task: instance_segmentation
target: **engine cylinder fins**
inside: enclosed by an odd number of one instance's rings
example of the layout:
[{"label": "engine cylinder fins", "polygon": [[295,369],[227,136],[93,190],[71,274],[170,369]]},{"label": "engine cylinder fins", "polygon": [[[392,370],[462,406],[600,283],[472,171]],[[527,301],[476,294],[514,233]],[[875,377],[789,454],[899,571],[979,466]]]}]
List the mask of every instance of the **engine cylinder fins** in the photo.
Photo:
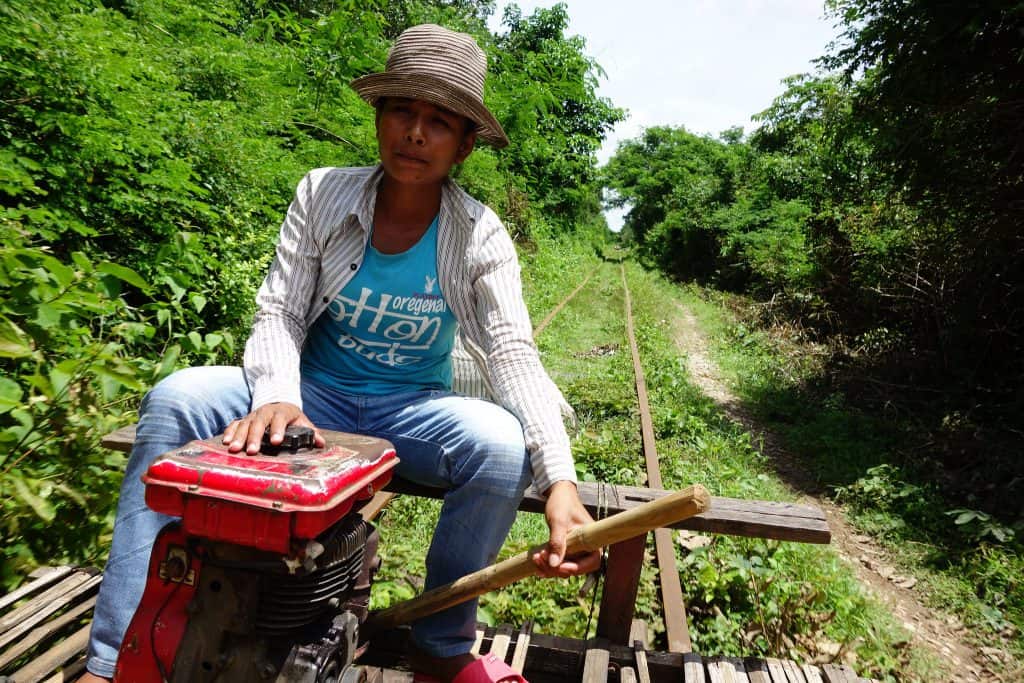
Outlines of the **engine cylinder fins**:
[{"label": "engine cylinder fins", "polygon": [[324,551],[316,560],[318,569],[308,574],[294,575],[275,573],[263,575],[258,607],[254,625],[257,633],[269,636],[283,635],[304,627],[318,620],[329,610],[335,608],[349,597],[361,573],[367,536],[371,527],[354,514],[354,519],[344,520],[317,540],[324,546]]}]

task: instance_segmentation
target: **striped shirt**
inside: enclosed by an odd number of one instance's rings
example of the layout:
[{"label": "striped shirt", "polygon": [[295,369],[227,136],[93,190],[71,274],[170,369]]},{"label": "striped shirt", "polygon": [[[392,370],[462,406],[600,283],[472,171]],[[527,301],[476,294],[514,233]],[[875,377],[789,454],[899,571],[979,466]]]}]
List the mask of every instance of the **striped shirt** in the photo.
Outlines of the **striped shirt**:
[{"label": "striped shirt", "polygon": [[[512,240],[494,212],[447,180],[443,188],[439,217],[437,259],[439,286],[459,325],[462,344],[477,363],[490,395],[518,418],[523,428],[537,491],[544,492],[556,481],[576,480],[567,434],[561,418],[563,412],[571,413],[562,395],[541,366],[521,289],[520,268]],[[275,257],[257,296],[257,310],[244,357],[245,375],[252,391],[253,409],[272,402],[289,402],[301,407],[300,357],[307,331],[339,290],[356,274],[362,262],[372,227],[377,187],[383,174],[379,166],[363,168],[324,168],[313,170],[302,179],[282,225]]]}]

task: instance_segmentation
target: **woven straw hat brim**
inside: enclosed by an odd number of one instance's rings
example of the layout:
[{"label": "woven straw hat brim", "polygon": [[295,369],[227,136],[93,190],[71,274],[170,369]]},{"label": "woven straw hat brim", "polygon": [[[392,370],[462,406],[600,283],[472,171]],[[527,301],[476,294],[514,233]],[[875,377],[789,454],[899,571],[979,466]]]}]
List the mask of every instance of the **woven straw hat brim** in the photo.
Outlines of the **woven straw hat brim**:
[{"label": "woven straw hat brim", "polygon": [[442,79],[426,74],[383,72],[368,75],[354,80],[350,84],[364,100],[375,106],[379,97],[401,97],[426,101],[467,117],[477,124],[477,138],[498,149],[508,146],[509,141],[501,125],[484,104],[461,89]]}]

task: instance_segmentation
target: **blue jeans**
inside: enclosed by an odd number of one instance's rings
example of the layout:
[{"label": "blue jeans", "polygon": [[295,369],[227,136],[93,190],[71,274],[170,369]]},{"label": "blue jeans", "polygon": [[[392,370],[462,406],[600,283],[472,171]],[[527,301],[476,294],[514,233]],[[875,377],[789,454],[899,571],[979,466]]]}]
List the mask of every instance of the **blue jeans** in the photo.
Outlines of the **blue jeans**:
[{"label": "blue jeans", "polygon": [[[421,391],[383,396],[356,396],[343,394],[309,380],[302,381],[303,411],[320,428],[371,435],[392,441],[401,461],[395,473],[412,481],[448,489],[427,557],[425,590],[442,585],[492,563],[513,521],[520,500],[532,478],[520,423],[511,413],[492,403],[440,391]],[[144,503],[144,488],[140,477],[156,457],[193,439],[213,436],[250,410],[250,393],[240,367],[199,367],[179,371],[158,384],[143,400],[133,449],[122,485],[111,550],[96,606],[90,638],[87,669],[98,676],[112,677],[120,645],[145,586],[151,546],[159,530],[172,518],[151,511]],[[475,638],[476,600],[425,618],[413,625],[413,640],[427,654],[445,657],[469,652]]]}]

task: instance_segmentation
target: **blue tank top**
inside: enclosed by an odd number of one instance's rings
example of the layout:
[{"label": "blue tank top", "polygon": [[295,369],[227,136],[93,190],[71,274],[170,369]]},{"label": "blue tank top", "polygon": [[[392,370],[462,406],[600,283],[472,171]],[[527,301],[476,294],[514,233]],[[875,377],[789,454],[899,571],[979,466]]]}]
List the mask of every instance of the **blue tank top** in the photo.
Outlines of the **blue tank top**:
[{"label": "blue tank top", "polygon": [[380,395],[423,389],[450,389],[452,380],[451,355],[457,323],[440,291],[437,270],[437,217],[416,244],[400,254],[383,254],[368,244],[360,270],[340,291],[310,328],[302,355],[301,374],[345,393]]}]

